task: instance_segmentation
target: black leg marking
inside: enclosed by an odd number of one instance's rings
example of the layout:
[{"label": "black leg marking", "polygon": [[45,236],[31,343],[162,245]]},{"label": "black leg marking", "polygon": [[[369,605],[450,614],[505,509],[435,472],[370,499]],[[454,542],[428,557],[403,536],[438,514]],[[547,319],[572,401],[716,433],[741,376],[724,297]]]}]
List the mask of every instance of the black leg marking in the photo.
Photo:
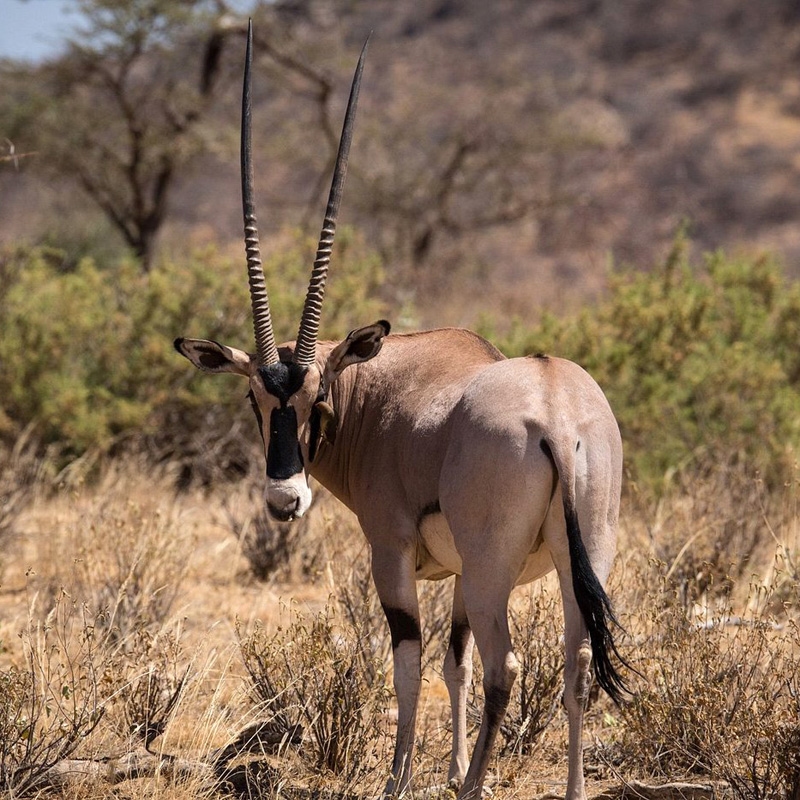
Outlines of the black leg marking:
[{"label": "black leg marking", "polygon": [[454,620],[451,627],[450,642],[450,647],[452,648],[456,666],[459,667],[463,664],[466,644],[469,639],[471,630],[468,622],[461,620]]},{"label": "black leg marking", "polygon": [[510,698],[511,690],[498,686],[493,686],[485,689],[485,698],[484,713],[486,717],[489,732],[493,734],[499,727],[505,714]]},{"label": "black leg marking", "polygon": [[392,607],[382,604],[383,609],[389,625],[393,650],[397,648],[401,642],[407,640],[416,641],[421,640],[421,632],[419,622],[416,618],[404,610]]}]

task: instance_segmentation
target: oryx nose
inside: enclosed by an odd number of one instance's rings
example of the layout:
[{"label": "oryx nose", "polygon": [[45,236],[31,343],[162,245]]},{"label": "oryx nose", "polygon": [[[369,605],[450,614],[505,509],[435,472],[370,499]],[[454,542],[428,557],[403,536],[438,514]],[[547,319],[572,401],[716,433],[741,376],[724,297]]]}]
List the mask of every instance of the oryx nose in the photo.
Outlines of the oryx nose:
[{"label": "oryx nose", "polygon": [[291,482],[287,481],[276,482],[268,485],[265,498],[268,510],[275,519],[282,521],[299,518],[307,511],[310,504],[311,494],[305,482],[299,482],[295,480]]}]

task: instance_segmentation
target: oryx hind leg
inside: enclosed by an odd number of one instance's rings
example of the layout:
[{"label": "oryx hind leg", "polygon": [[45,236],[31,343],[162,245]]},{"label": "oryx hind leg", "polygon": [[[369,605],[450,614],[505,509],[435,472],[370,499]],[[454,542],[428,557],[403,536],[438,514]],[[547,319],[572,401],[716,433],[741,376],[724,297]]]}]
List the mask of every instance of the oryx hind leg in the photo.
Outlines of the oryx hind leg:
[{"label": "oryx hind leg", "polygon": [[585,800],[585,782],[583,765],[582,738],[585,711],[591,684],[591,669],[592,651],[587,630],[579,609],[573,598],[569,596],[569,589],[565,590],[565,582],[559,575],[564,606],[565,628],[565,654],[564,693],[563,698],[568,718],[568,774],[566,800]]},{"label": "oryx hind leg", "polygon": [[505,716],[511,693],[518,671],[518,661],[513,651],[507,616],[509,595],[514,581],[498,579],[497,575],[487,576],[488,570],[467,570],[465,565],[463,580],[463,591],[466,611],[483,666],[484,707],[480,728],[464,783],[458,796],[460,800],[479,800],[494,744],[502,722]]},{"label": "oryx hind leg", "polygon": [[456,576],[454,587],[451,631],[448,649],[444,663],[444,677],[450,700],[452,716],[453,745],[448,777],[449,786],[458,789],[463,785],[469,763],[466,734],[466,711],[467,697],[472,677],[472,665],[474,638],[466,614],[463,597],[461,576]]},{"label": "oryx hind leg", "polygon": [[[593,654],[588,629],[576,600],[566,534],[566,523],[560,489],[554,498],[543,529],[545,540],[550,550],[558,576],[564,611],[565,639],[564,704],[567,712],[569,730],[567,800],[586,800],[582,750],[582,735],[585,710],[592,680],[591,667]],[[581,537],[585,545],[591,567],[601,585],[605,586],[615,552],[616,529],[608,523],[607,502],[601,497],[585,496],[579,506],[579,517],[581,524]]]},{"label": "oryx hind leg", "polygon": [[[471,453],[480,453],[481,458],[454,459],[449,481],[441,495],[441,504],[462,559],[462,593],[465,610],[483,666],[484,707],[480,728],[459,800],[479,800],[494,744],[505,715],[519,668],[513,649],[508,620],[508,605],[511,592],[523,573],[529,558],[536,550],[538,535],[546,515],[552,491],[552,481],[526,481],[523,498],[516,477],[529,466],[528,459],[534,458],[531,474],[551,474],[546,454],[538,449],[523,451],[509,447],[505,439],[499,439],[493,434],[471,440]],[[517,455],[521,459],[514,463],[509,454]]]}]

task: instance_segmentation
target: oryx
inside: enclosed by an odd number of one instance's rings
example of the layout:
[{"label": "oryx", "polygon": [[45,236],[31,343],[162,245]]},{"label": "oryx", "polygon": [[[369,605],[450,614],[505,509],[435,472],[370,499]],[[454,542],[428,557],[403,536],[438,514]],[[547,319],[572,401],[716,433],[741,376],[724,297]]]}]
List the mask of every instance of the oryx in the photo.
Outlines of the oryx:
[{"label": "oryx", "polygon": [[[409,787],[417,704],[420,691],[421,636],[415,581],[455,575],[451,635],[443,671],[452,706],[453,747],[448,776],[462,798],[479,798],[496,734],[504,716],[518,668],[509,633],[507,608],[512,588],[557,570],[564,605],[566,659],[564,700],[569,718],[568,799],[585,797],[581,747],[582,722],[592,663],[597,682],[616,700],[625,687],[614,663],[613,616],[604,588],[614,556],[621,483],[622,447],[617,424],[601,388],[575,363],[545,355],[508,359],[476,333],[452,328],[394,335],[385,320],[354,330],[341,342],[318,341],[321,306],[350,144],[366,46],[356,67],[323,228],[296,342],[275,345],[256,229],[250,137],[250,72],[253,33],[249,31],[243,95],[242,175],[246,246],[257,354],[253,354],[209,340],[177,338],[175,348],[202,371],[245,376],[266,455],[266,504],[274,518],[286,520],[303,516],[312,501],[307,476],[312,475],[355,513],[371,546],[371,573],[390,628],[398,709],[396,747],[385,795],[399,795]],[[485,710],[472,757],[467,754],[465,709],[475,642],[484,666]]]}]

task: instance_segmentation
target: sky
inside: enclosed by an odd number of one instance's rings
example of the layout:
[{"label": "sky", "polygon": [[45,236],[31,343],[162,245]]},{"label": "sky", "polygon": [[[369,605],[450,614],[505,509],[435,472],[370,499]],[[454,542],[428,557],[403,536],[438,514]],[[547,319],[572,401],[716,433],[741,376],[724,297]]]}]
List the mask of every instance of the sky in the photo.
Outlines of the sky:
[{"label": "sky", "polygon": [[[64,44],[66,36],[77,26],[80,19],[74,0],[0,0],[0,58],[20,59],[36,62],[48,57],[58,55]],[[252,0],[233,0],[227,5],[234,9],[252,7]]]},{"label": "sky", "polygon": [[74,3],[68,0],[0,0],[0,57],[38,61],[52,55],[57,55],[63,45],[66,34],[77,24],[78,16],[74,10]]}]

